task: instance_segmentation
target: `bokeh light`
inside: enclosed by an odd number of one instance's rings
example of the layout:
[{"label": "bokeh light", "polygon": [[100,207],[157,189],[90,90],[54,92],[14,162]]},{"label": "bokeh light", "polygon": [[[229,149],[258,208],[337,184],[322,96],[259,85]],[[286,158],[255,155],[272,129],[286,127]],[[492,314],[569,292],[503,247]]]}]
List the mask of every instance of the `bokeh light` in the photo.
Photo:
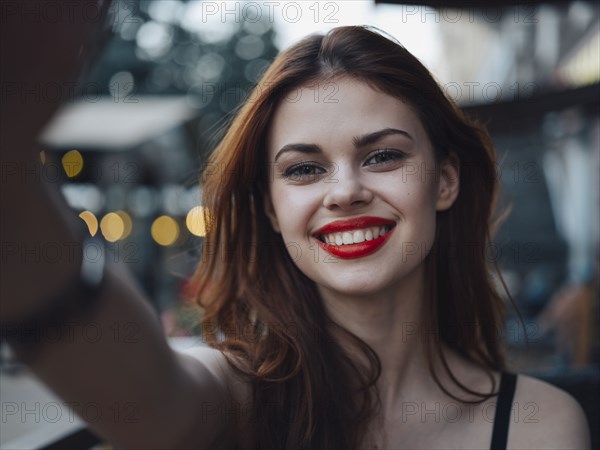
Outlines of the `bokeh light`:
[{"label": "bokeh light", "polygon": [[131,234],[133,226],[133,222],[131,217],[126,211],[120,210],[115,213],[122,219],[124,227],[123,234],[120,239],[126,239]]},{"label": "bokeh light", "polygon": [[110,242],[115,242],[122,238],[124,234],[125,229],[125,225],[122,218],[118,214],[114,212],[110,212],[103,217],[100,223],[100,228],[103,235],[106,240]]},{"label": "bokeh light", "polygon": [[179,236],[179,226],[175,220],[169,216],[164,215],[157,218],[153,223],[151,227],[151,234],[154,240],[160,245],[165,246],[169,246],[176,242]]},{"label": "bokeh light", "polygon": [[89,232],[91,236],[95,236],[97,232],[98,228],[98,222],[96,217],[91,211],[87,210],[85,210],[79,214],[79,216],[86,224],[88,228]]},{"label": "bokeh light", "polygon": [[69,150],[62,158],[62,164],[66,174],[69,178],[73,178],[77,176],[81,172],[83,168],[83,158],[81,154],[78,150]]},{"label": "bokeh light", "polygon": [[192,234],[196,236],[203,237],[206,235],[206,225],[204,215],[204,208],[201,206],[196,206],[189,211],[186,218],[186,225],[188,229]]}]

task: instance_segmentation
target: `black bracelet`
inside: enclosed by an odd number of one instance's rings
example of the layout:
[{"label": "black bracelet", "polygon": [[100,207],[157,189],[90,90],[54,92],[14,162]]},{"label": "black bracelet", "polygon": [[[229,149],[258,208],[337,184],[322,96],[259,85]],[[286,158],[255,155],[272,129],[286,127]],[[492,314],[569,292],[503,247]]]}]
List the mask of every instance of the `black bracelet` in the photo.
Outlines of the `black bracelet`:
[{"label": "black bracelet", "polygon": [[105,279],[105,247],[99,238],[87,237],[83,240],[82,249],[82,262],[79,277],[62,292],[44,304],[42,308],[23,320],[0,322],[0,339],[4,340],[15,350],[19,353],[29,353],[50,335],[54,338],[63,331],[65,325],[70,318],[78,316],[91,309],[96,302],[103,287]]}]

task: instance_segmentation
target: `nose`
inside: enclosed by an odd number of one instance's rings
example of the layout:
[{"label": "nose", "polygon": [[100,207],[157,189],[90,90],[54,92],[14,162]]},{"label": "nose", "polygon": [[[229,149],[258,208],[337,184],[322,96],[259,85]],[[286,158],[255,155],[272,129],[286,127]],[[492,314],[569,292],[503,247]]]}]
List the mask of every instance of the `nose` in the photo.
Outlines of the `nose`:
[{"label": "nose", "polygon": [[327,191],[323,200],[323,205],[330,210],[348,210],[367,205],[371,202],[374,196],[373,192],[365,185],[359,174],[349,168],[345,169],[341,168],[331,178],[324,180],[327,187]]}]

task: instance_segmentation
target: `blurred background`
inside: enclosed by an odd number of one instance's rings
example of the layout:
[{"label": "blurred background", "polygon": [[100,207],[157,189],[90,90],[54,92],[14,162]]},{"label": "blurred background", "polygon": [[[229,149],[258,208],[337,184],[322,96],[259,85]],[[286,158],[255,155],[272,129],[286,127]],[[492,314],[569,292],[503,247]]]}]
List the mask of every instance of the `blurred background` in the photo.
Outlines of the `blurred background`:
[{"label": "blurred background", "polygon": [[[502,188],[500,208],[509,207],[511,211],[499,228],[487,255],[500,269],[523,320],[511,308],[504,332],[511,370],[534,374],[567,389],[581,401],[591,421],[595,443],[600,445],[595,424],[598,419],[599,346],[598,327],[600,258],[600,180],[600,6],[594,1],[511,2],[419,2],[408,4],[393,1],[253,2],[249,1],[227,2],[163,0],[145,1],[113,1],[94,57],[68,101],[45,131],[39,146],[48,177],[64,177],[63,194],[91,231],[106,242],[109,258],[130,268],[162,319],[164,330],[175,345],[183,345],[201,334],[198,323],[202,313],[188,300],[194,290],[188,280],[198,262],[204,231],[201,215],[199,171],[236,107],[244,101],[277,52],[311,32],[323,32],[340,25],[373,24],[396,38],[428,67],[446,91],[466,111],[488,126],[499,154],[497,172]],[[17,448],[31,432],[3,421],[2,448]],[[66,86],[42,86],[37,94],[42,99],[65,96]],[[15,374],[6,355],[3,361],[3,386]],[[43,20],[55,13],[40,5],[35,13]],[[17,390],[4,387],[2,395],[14,395]]]}]

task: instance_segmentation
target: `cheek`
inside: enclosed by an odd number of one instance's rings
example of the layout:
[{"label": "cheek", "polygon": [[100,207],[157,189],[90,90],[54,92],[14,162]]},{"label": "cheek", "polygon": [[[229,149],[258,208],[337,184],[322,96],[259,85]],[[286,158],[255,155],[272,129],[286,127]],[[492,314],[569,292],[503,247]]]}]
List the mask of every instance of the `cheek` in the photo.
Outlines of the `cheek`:
[{"label": "cheek", "polygon": [[273,205],[281,231],[282,236],[284,240],[295,239],[307,234],[310,219],[314,213],[319,204],[318,197],[318,193],[306,187],[290,186],[276,186],[273,197]]},{"label": "cheek", "polygon": [[385,185],[385,190],[381,194],[385,202],[391,205],[399,213],[399,229],[402,242],[406,245],[416,245],[425,249],[431,246],[435,234],[436,212],[436,184],[416,177],[407,177],[403,180],[396,178]]},{"label": "cheek", "polygon": [[407,175],[402,173],[391,176],[379,185],[384,187],[380,190],[381,196],[389,203],[393,205],[403,214],[407,214],[411,211],[411,215],[422,213],[426,210],[435,211],[437,186],[434,179],[415,174]]}]

